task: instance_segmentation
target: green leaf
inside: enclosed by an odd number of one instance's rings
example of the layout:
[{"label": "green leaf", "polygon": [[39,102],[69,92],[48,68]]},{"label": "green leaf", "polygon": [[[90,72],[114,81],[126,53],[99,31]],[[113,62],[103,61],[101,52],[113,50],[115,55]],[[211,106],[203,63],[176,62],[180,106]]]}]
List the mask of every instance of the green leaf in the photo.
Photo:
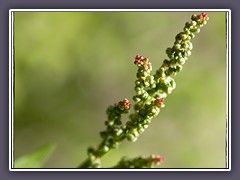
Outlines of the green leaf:
[{"label": "green leaf", "polygon": [[14,164],[14,168],[41,168],[45,162],[53,152],[54,151],[56,146],[53,144],[49,144],[40,148],[33,152],[23,156],[15,160]]}]

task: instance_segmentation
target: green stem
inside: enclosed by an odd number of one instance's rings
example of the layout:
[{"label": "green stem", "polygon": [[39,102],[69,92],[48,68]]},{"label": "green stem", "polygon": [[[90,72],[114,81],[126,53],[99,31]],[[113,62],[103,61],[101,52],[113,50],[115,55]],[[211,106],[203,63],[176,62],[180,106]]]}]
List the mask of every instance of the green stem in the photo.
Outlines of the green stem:
[{"label": "green stem", "polygon": [[84,168],[82,169],[86,168],[90,168],[89,167],[91,164],[91,160],[89,158],[87,159],[84,161],[82,161],[84,162],[77,167],[78,168]]}]

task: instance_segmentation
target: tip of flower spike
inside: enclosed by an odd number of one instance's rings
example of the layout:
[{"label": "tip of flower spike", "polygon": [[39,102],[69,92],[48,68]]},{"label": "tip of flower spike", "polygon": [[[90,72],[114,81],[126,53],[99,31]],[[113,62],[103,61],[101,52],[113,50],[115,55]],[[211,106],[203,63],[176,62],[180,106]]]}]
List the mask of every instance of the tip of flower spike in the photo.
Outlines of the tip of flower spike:
[{"label": "tip of flower spike", "polygon": [[128,99],[126,98],[124,98],[123,103],[125,109],[129,109],[130,107],[130,103]]},{"label": "tip of flower spike", "polygon": [[209,19],[208,14],[204,12],[205,13],[198,14],[200,15],[193,14],[191,18],[193,21],[196,21],[200,19],[204,21],[210,20]]},{"label": "tip of flower spike", "polygon": [[207,19],[208,18],[208,14],[206,13],[201,13],[200,16],[201,19]]},{"label": "tip of flower spike", "polygon": [[141,59],[143,57],[137,54],[135,57],[135,59]]},{"label": "tip of flower spike", "polygon": [[149,69],[151,67],[151,63],[150,63],[148,58],[147,57],[139,56],[141,55],[136,55],[135,57],[134,64],[136,64],[138,66],[147,66]]},{"label": "tip of flower spike", "polygon": [[143,56],[137,55],[136,54],[134,64],[141,65],[143,65],[144,62],[143,61],[144,57],[143,59]]},{"label": "tip of flower spike", "polygon": [[164,161],[164,157],[159,155],[157,155],[153,157],[153,160],[156,165],[161,165]]}]

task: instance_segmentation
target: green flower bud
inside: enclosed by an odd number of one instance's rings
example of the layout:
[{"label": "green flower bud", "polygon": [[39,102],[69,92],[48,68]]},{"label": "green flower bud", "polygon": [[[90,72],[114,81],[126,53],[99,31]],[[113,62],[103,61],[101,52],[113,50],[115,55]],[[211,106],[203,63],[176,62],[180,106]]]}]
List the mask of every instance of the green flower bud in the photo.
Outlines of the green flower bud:
[{"label": "green flower bud", "polygon": [[152,108],[151,112],[154,118],[155,117],[156,117],[160,111],[161,110],[157,107],[155,106],[153,107]]},{"label": "green flower bud", "polygon": [[142,89],[141,89],[137,91],[136,92],[137,95],[141,95],[144,94],[145,91]]},{"label": "green flower bud", "polygon": [[152,82],[150,86],[151,88],[155,88],[156,86],[155,82]]},{"label": "green flower bud", "polygon": [[120,128],[114,128],[114,132],[116,136],[120,136],[123,132],[124,131]]},{"label": "green flower bud", "polygon": [[114,125],[114,121],[105,121],[105,125],[108,126],[113,126]]},{"label": "green flower bud", "polygon": [[127,140],[131,142],[134,142],[138,139],[132,134],[127,134]]},{"label": "green flower bud", "polygon": [[102,131],[101,133],[100,131],[100,135],[103,139],[107,137],[108,133],[106,131]]},{"label": "green flower bud", "polygon": [[123,124],[122,123],[120,119],[116,119],[114,122],[114,124],[119,126],[119,125]]},{"label": "green flower bud", "polygon": [[128,127],[126,128],[131,128],[133,125],[133,121],[127,121],[126,126]]},{"label": "green flower bud", "polygon": [[166,50],[166,54],[169,55],[173,53],[173,52],[172,48],[167,48]]},{"label": "green flower bud", "polygon": [[112,143],[111,147],[115,149],[117,149],[119,146],[119,142],[115,142],[113,143]]},{"label": "green flower bud", "polygon": [[188,49],[191,50],[193,49],[193,46],[191,42],[189,41],[187,42],[188,46]]},{"label": "green flower bud", "polygon": [[173,76],[175,73],[176,72],[174,68],[169,68],[167,72],[165,73],[169,76]]},{"label": "green flower bud", "polygon": [[135,129],[137,128],[133,129],[131,133],[136,137],[140,136],[139,135],[139,133],[137,129]]},{"label": "green flower bud", "polygon": [[154,114],[158,113],[156,112],[158,111],[154,108],[150,111]]},{"label": "green flower bud", "polygon": [[143,89],[141,87],[137,86],[135,88],[136,93],[137,91],[141,91]]},{"label": "green flower bud", "polygon": [[[183,29],[186,34],[188,34],[189,29],[190,28],[185,26]],[[177,41],[177,40],[176,39],[176,41]]]},{"label": "green flower bud", "polygon": [[176,41],[180,41],[179,40],[181,41],[184,40],[183,37],[184,33],[182,32],[181,32],[177,34],[175,38]]},{"label": "green flower bud", "polygon": [[192,33],[188,36],[192,38],[191,39],[195,38],[195,34],[193,33]]},{"label": "green flower bud", "polygon": [[151,102],[153,98],[151,95],[149,95],[146,100],[146,102]]},{"label": "green flower bud", "polygon": [[145,129],[141,127],[142,128],[138,128],[138,133],[141,134],[145,131]]},{"label": "green flower bud", "polygon": [[122,112],[124,110],[124,106],[120,105],[119,104],[119,108]]},{"label": "green flower bud", "polygon": [[170,94],[172,93],[173,89],[174,88],[168,87],[167,89],[167,93]]},{"label": "green flower bud", "polygon": [[191,33],[189,29],[187,28],[185,30],[184,28],[184,32],[187,34],[185,35],[189,35]]},{"label": "green flower bud", "polygon": [[117,117],[116,116],[114,112],[110,113],[112,114],[108,114],[108,120],[112,121],[113,120]]},{"label": "green flower bud", "polygon": [[168,54],[169,59],[172,60],[175,58],[174,53],[170,54]]},{"label": "green flower bud", "polygon": [[[136,103],[134,106],[134,110],[137,111],[141,109],[141,107],[139,103]],[[135,116],[135,114],[131,114],[131,116]]]},{"label": "green flower bud", "polygon": [[180,65],[176,65],[176,71],[179,72],[182,70],[182,66]]},{"label": "green flower bud", "polygon": [[146,77],[150,74],[146,71],[143,72],[143,77]]},{"label": "green flower bud", "polygon": [[145,124],[144,123],[143,128],[147,129],[149,126],[148,124]]},{"label": "green flower bud", "polygon": [[179,44],[175,44],[174,47],[175,50],[179,50],[181,47],[181,45]]},{"label": "green flower bud", "polygon": [[193,20],[191,23],[191,26],[196,26],[197,24],[197,22]]},{"label": "green flower bud", "polygon": [[189,56],[191,55],[191,51],[189,49],[187,52],[186,50],[186,55]]},{"label": "green flower bud", "polygon": [[163,92],[165,91],[161,91],[159,92],[155,95],[155,99],[160,98],[166,98],[167,97],[167,93]]},{"label": "green flower bud", "polygon": [[141,81],[137,80],[136,79],[135,84],[136,86],[140,86],[141,85]]},{"label": "green flower bud", "polygon": [[181,37],[182,40],[186,40],[188,36],[189,35],[187,35],[183,33],[182,32]]},{"label": "green flower bud", "polygon": [[105,152],[109,151],[109,147],[105,145],[102,147],[102,151]]},{"label": "green flower bud", "polygon": [[87,150],[88,156],[93,155],[95,153],[95,149],[93,147],[89,147]]},{"label": "green flower bud", "polygon": [[106,111],[106,112],[108,115],[112,113],[114,110],[114,106],[109,106]]},{"label": "green flower bud", "polygon": [[197,21],[198,17],[196,14],[193,14],[191,18],[191,20],[195,21],[196,19]]},{"label": "green flower bud", "polygon": [[200,28],[196,27],[193,27],[195,28],[192,28],[191,32],[196,33],[200,32]]},{"label": "green flower bud", "polygon": [[144,82],[145,87],[149,87],[150,85],[151,84],[147,81]]},{"label": "green flower bud", "polygon": [[[136,114],[130,114],[129,117],[130,120],[134,121],[138,120],[138,115]],[[135,105],[134,104],[134,108],[136,111],[139,110],[135,108],[137,106]]]},{"label": "green flower bud", "polygon": [[96,160],[96,156],[92,154],[89,154],[89,158],[92,164],[94,164]]},{"label": "green flower bud", "polygon": [[151,123],[151,119],[147,118],[143,121],[143,124],[145,124],[149,125]]},{"label": "green flower bud", "polygon": [[146,82],[148,82],[149,86],[147,86],[148,88],[151,84],[155,83],[154,78],[153,76],[149,76],[146,78]]},{"label": "green flower bud", "polygon": [[182,49],[188,49],[188,45],[185,41],[181,46]]},{"label": "green flower bud", "polygon": [[116,139],[110,138],[109,140],[108,138],[107,145],[109,148],[109,149],[114,148],[114,149],[118,148],[119,144],[120,143],[115,140]]},{"label": "green flower bud", "polygon": [[150,78],[150,82],[154,82],[154,76],[149,76]]},{"label": "green flower bud", "polygon": [[164,78],[166,75],[165,74],[165,70],[162,66],[161,68],[159,68],[158,72],[159,76]]},{"label": "green flower bud", "polygon": [[162,80],[161,79],[160,85],[162,90],[167,93],[170,94],[175,87],[176,85],[175,81],[170,77],[168,77],[166,78]]},{"label": "green flower bud", "polygon": [[144,92],[142,95],[143,98],[146,99],[147,99],[149,95],[148,94],[147,92]]},{"label": "green flower bud", "polygon": [[174,80],[174,79],[171,78],[170,80],[170,84],[173,89],[177,88],[176,87],[176,84]]},{"label": "green flower bud", "polygon": [[183,65],[185,63],[185,59],[183,58],[179,58],[178,61],[179,64]]},{"label": "green flower bud", "polygon": [[140,102],[141,100],[142,99],[138,96],[133,96],[133,100],[136,102]]}]

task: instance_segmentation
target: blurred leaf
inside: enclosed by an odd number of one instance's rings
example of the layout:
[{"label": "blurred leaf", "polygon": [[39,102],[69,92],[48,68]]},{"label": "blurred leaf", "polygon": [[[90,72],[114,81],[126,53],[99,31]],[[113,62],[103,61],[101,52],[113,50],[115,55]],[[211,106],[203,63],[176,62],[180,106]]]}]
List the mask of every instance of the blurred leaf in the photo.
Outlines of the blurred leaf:
[{"label": "blurred leaf", "polygon": [[56,146],[53,144],[50,144],[46,145],[33,152],[23,156],[17,159],[14,164],[14,168],[41,168],[45,162],[53,152]]}]

